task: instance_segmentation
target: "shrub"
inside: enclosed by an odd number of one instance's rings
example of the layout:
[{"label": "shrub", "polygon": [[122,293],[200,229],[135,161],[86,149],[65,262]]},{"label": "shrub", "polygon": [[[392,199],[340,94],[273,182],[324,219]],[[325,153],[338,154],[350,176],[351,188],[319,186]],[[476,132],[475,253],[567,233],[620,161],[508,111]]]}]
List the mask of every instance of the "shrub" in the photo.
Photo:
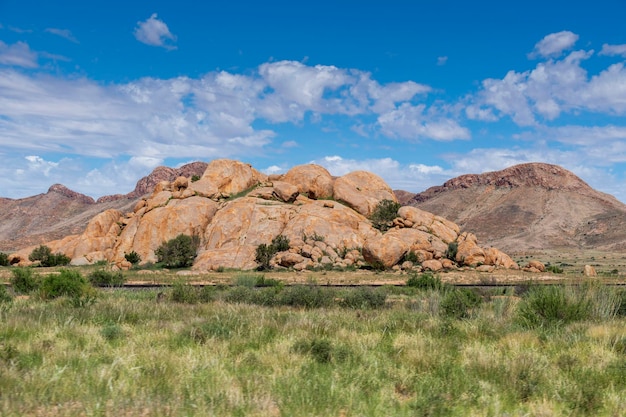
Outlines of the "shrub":
[{"label": "shrub", "polygon": [[197,249],[199,245],[199,238],[196,236],[190,236],[182,234],[166,242],[162,243],[155,252],[158,262],[169,268],[184,268],[192,265],[197,253]]},{"label": "shrub", "polygon": [[279,294],[279,299],[277,303],[280,305],[308,308],[318,308],[331,306],[334,302],[334,294],[330,290],[315,286],[305,285],[295,285],[297,286],[288,287]]},{"label": "shrub", "polygon": [[68,265],[72,259],[61,253],[52,254],[51,250],[48,246],[40,245],[39,247],[33,250],[29,256],[29,260],[33,262],[39,261],[41,266],[47,267],[60,266]]},{"label": "shrub", "polygon": [[460,319],[469,317],[471,310],[481,304],[482,298],[473,291],[466,289],[454,289],[445,293],[440,305],[441,310],[445,316]]},{"label": "shrub", "polygon": [[383,232],[387,231],[391,227],[393,220],[397,217],[397,213],[401,205],[397,202],[390,200],[386,199],[379,202],[375,209],[370,217],[370,222],[371,220],[373,226]]},{"label": "shrub", "polygon": [[28,268],[16,268],[11,271],[13,276],[11,279],[11,284],[15,292],[22,294],[27,294],[32,292],[39,287],[39,281],[32,269]]},{"label": "shrub", "polygon": [[277,253],[281,251],[285,251],[289,249],[289,245],[290,243],[288,238],[282,235],[277,235],[272,241],[270,245],[265,244],[261,244],[257,247],[255,255],[255,261],[259,263],[258,270],[270,270],[270,262],[273,256]]},{"label": "shrub", "polygon": [[415,264],[419,263],[419,259],[416,253],[412,251],[408,251],[403,257],[403,262],[407,261],[411,262]]},{"label": "shrub", "polygon": [[172,287],[172,292],[171,297],[172,301],[179,303],[192,304],[198,303],[200,300],[199,292],[196,287],[182,282],[176,282]]},{"label": "shrub", "polygon": [[454,261],[456,261],[456,257],[458,250],[458,243],[456,242],[450,242],[448,245],[445,255],[447,259]]},{"label": "shrub", "polygon": [[124,255],[125,259],[133,265],[135,265],[141,262],[141,257],[136,251],[132,251],[129,253]]},{"label": "shrub", "polygon": [[195,182],[199,180],[200,180],[201,177],[198,175],[192,175],[191,180],[191,182]]},{"label": "shrub", "polygon": [[375,309],[385,306],[386,300],[386,294],[381,291],[377,291],[367,287],[360,287],[348,291],[340,302],[340,306],[355,309]]},{"label": "shrub", "polygon": [[235,286],[242,286],[250,288],[257,287],[275,287],[282,286],[282,283],[278,280],[265,278],[264,274],[238,274],[235,279]]},{"label": "shrub", "polygon": [[88,275],[89,282],[94,286],[115,287],[120,287],[124,285],[125,280],[123,275],[121,271],[114,272],[101,269],[99,269],[92,272]]},{"label": "shrub", "polygon": [[442,290],[446,288],[445,284],[441,282],[440,278],[436,277],[431,273],[425,273],[419,274],[413,273],[406,282],[406,286],[426,290]]},{"label": "shrub", "polygon": [[517,320],[524,326],[530,328],[548,326],[554,326],[568,323],[573,321],[584,320],[590,316],[591,306],[588,299],[579,295],[567,294],[564,286],[550,285],[539,285],[529,290],[519,305],[518,309]]},{"label": "shrub", "polygon": [[0,252],[0,266],[8,266],[9,264],[8,256],[6,253],[2,252]]},{"label": "shrub", "polygon": [[90,288],[86,280],[78,271],[65,269],[56,274],[51,274],[47,276],[42,280],[40,288],[40,293],[43,298],[50,299],[56,298],[62,296],[66,296],[78,298],[88,294]]}]

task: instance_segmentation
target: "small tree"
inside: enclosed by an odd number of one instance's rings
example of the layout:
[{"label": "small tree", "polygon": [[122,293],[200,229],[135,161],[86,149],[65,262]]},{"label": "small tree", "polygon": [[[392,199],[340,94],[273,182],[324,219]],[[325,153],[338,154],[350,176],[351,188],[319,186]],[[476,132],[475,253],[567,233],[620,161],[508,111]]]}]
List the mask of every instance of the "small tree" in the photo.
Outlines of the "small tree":
[{"label": "small tree", "polygon": [[155,252],[158,262],[169,268],[184,268],[192,265],[197,254],[197,250],[199,245],[199,238],[196,236],[192,236],[181,234],[176,237],[162,244]]},{"label": "small tree", "polygon": [[387,231],[391,227],[393,220],[397,217],[397,213],[401,206],[400,204],[392,200],[385,199],[379,202],[375,209],[370,217],[370,221],[372,222],[372,226],[378,229],[383,232]]},{"label": "small tree", "polygon": [[43,266],[44,261],[46,261],[47,262],[49,258],[52,254],[51,250],[48,246],[44,245],[40,245],[39,247],[34,249],[29,256],[29,260],[32,262],[40,261]]}]

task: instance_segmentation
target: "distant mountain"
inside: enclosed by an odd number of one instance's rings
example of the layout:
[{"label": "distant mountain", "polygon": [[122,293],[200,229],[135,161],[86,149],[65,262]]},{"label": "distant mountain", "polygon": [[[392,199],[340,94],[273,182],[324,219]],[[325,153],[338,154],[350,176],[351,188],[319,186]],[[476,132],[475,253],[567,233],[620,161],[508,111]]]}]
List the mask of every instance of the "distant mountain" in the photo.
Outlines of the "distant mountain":
[{"label": "distant mountain", "polygon": [[113,208],[123,211],[131,211],[138,200],[144,195],[151,192],[156,184],[163,180],[171,181],[179,176],[202,175],[207,166],[206,162],[193,162],[177,169],[166,167],[156,167],[152,173],[138,181],[134,190],[127,194],[120,194],[102,197],[95,201],[91,197],[75,192],[60,184],[53,184],[45,194],[19,199],[0,198],[0,250],[8,251],[61,238],[67,235],[81,233],[85,228],[90,220],[97,214],[108,209]]},{"label": "distant mountain", "polygon": [[609,195],[595,190],[574,174],[558,166],[539,163],[528,163],[514,166],[501,171],[464,175],[452,179],[440,186],[433,187],[412,197],[407,204],[435,213],[456,223],[463,229],[475,233],[481,242],[492,245],[511,253],[535,249],[540,250],[566,248],[614,250],[626,250],[626,205]]}]

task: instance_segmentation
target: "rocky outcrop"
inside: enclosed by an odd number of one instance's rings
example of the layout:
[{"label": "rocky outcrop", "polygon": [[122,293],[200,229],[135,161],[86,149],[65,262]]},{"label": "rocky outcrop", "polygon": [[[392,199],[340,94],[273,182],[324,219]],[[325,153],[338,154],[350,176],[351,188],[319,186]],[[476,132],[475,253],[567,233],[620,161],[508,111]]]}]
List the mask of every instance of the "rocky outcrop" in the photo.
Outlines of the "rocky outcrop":
[{"label": "rocky outcrop", "polygon": [[[144,263],[157,261],[156,250],[162,243],[182,234],[197,236],[199,241],[198,255],[193,266],[194,270],[214,270],[222,268],[253,269],[257,267],[256,251],[260,244],[270,244],[278,235],[288,239],[289,249],[276,253],[270,262],[271,267],[299,270],[312,268],[361,267],[367,266],[437,271],[467,265],[475,266],[482,264],[508,268],[518,266],[497,249],[481,249],[474,234],[459,234],[459,227],[446,219],[413,207],[402,207],[387,233],[375,229],[367,217],[382,200],[395,200],[392,190],[378,177],[367,172],[356,172],[334,179],[321,167],[314,165],[295,167],[284,176],[268,178],[247,164],[223,159],[210,162],[199,180],[181,176],[158,182],[150,195],[139,200],[127,214],[114,210],[105,211],[92,219],[83,233],[47,243],[54,252],[62,252],[71,257],[74,264],[87,264],[106,259],[121,268],[130,267],[124,255],[136,251]],[[24,264],[32,247],[12,255],[13,262]],[[459,245],[455,259],[448,259],[450,244]],[[329,198],[334,196],[335,201],[312,198]],[[307,183],[294,183],[298,179]]]},{"label": "rocky outcrop", "polygon": [[298,165],[292,168],[283,176],[282,180],[298,187],[299,193],[307,196],[313,199],[320,199],[331,198],[333,195],[333,179],[330,173],[324,167],[314,164]]},{"label": "rocky outcrop", "polygon": [[48,189],[48,193],[56,193],[61,195],[69,199],[80,202],[84,204],[94,204],[95,202],[93,198],[71,190],[61,184],[54,184]]},{"label": "rocky outcrop", "polygon": [[378,176],[372,173],[364,171],[354,171],[334,180],[333,193],[335,199],[345,204],[361,214],[367,217],[371,216],[378,203],[383,200],[390,200],[397,202],[395,195],[390,187]]}]

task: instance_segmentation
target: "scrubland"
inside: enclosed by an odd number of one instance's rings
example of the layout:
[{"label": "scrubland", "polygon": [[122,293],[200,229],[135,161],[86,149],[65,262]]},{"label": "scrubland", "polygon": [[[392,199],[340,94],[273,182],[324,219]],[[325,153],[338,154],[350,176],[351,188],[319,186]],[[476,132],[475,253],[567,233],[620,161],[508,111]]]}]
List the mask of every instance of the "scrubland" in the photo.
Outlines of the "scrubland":
[{"label": "scrubland", "polygon": [[433,275],[408,275],[404,287],[329,288],[319,285],[323,280],[310,277],[304,285],[288,286],[267,275],[235,273],[229,284],[194,288],[179,277],[171,288],[134,290],[91,287],[84,279],[84,293],[44,292],[41,286],[27,287],[22,295],[9,285],[0,298],[0,416],[140,415],[343,416],[419,415],[442,416],[559,415],[626,416],[626,294],[623,289],[583,280],[573,285],[546,286],[531,284],[475,289],[452,288]]}]

